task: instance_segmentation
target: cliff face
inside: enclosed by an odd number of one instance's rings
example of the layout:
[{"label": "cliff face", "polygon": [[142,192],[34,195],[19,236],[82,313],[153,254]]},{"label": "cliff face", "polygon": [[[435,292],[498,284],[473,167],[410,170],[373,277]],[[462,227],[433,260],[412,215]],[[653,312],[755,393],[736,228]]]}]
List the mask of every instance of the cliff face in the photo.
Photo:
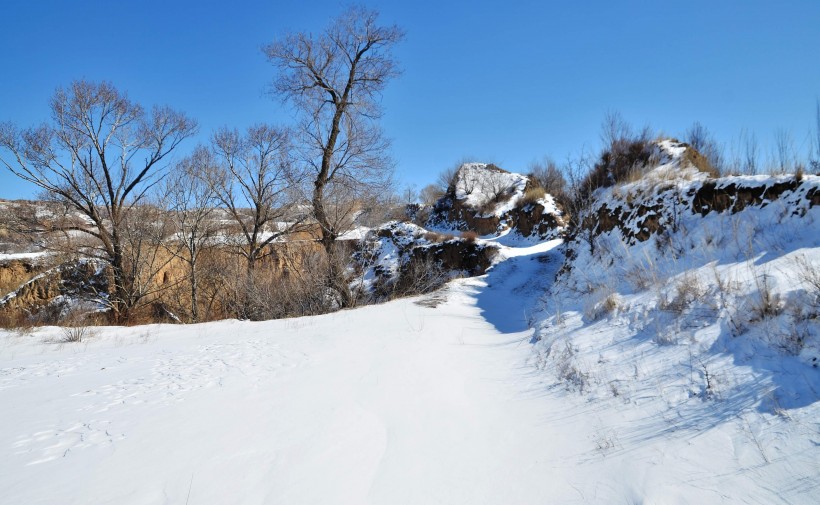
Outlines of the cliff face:
[{"label": "cliff face", "polygon": [[23,322],[58,323],[72,311],[93,312],[101,309],[108,292],[110,273],[103,263],[92,260],[78,260],[66,262],[44,270],[4,296],[0,301],[0,313],[10,322]]},{"label": "cliff face", "polygon": [[43,271],[45,267],[41,262],[29,259],[9,259],[0,261],[0,296],[4,296],[24,283],[28,282],[35,276]]}]

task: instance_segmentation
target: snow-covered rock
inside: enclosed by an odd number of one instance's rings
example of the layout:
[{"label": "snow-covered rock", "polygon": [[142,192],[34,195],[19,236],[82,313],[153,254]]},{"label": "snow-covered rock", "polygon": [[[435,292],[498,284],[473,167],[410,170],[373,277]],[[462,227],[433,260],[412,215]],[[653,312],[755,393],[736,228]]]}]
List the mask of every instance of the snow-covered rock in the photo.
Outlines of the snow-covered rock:
[{"label": "snow-covered rock", "polygon": [[490,266],[499,248],[496,244],[476,239],[470,236],[457,236],[431,231],[409,222],[393,221],[369,232],[354,258],[360,272],[354,279],[352,287],[380,300],[400,294],[417,294],[435,289],[451,278],[464,275],[471,276],[483,274]]},{"label": "snow-covered rock", "polygon": [[559,236],[565,228],[563,213],[552,196],[538,190],[527,176],[506,171],[492,164],[480,163],[464,163],[456,172],[446,194],[435,206],[427,224],[432,229],[455,232],[473,231],[486,238],[510,231],[521,236],[543,240]]}]

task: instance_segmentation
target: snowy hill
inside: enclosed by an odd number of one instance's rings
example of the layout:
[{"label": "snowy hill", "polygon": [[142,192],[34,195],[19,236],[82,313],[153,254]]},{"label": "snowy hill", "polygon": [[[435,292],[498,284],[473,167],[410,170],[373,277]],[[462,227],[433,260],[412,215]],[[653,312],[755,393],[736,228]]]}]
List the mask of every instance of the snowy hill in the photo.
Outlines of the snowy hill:
[{"label": "snowy hill", "polygon": [[[614,468],[622,472],[626,481],[646,475],[646,462],[635,460],[639,454],[658,464],[681,465],[675,472],[692,476],[690,484],[712,490],[701,498],[709,502],[808,503],[817,492],[820,404],[820,198],[820,177],[786,175],[708,179],[706,175],[680,164],[680,158],[673,155],[638,181],[598,191],[595,201],[566,251],[568,260],[543,299],[536,331],[533,364],[543,372],[546,386],[563,389],[575,409],[589,409],[601,427],[598,443]],[[741,486],[717,485],[724,479],[746,482]],[[663,438],[663,456],[650,448]],[[671,494],[687,496],[688,491],[678,489]]]}]

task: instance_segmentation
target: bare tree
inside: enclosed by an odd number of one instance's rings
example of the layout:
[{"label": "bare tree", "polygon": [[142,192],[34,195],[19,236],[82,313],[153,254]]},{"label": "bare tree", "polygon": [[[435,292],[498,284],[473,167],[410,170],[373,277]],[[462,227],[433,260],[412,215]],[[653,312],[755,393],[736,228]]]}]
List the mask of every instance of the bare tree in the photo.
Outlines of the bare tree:
[{"label": "bare tree", "polygon": [[556,197],[563,195],[567,189],[567,183],[563,173],[558,167],[554,160],[549,157],[544,157],[541,161],[537,161],[530,164],[530,177],[541,187],[548,193]]},{"label": "bare tree", "polygon": [[[360,8],[351,8],[335,19],[322,34],[294,33],[277,40],[262,49],[270,61],[278,68],[279,74],[274,83],[275,93],[293,104],[300,115],[299,131],[300,137],[299,158],[312,172],[312,211],[321,231],[321,242],[328,254],[332,252],[335,241],[347,224],[349,211],[329,209],[328,193],[334,195],[334,204],[349,207],[355,205],[355,196],[362,190],[369,191],[389,183],[392,165],[387,155],[388,142],[383,138],[376,121],[381,115],[379,97],[387,82],[399,73],[391,48],[403,38],[403,32],[395,26],[381,26],[377,24],[377,12]],[[343,193],[353,200],[339,200]]]},{"label": "bare tree", "polygon": [[490,197],[492,204],[500,203],[511,196],[515,188],[515,178],[509,177],[509,173],[492,164],[487,166],[486,173],[479,179],[475,181],[481,193]]},{"label": "bare tree", "polygon": [[21,131],[9,123],[0,126],[0,150],[12,156],[0,158],[5,166],[20,178],[36,185],[73,208],[87,220],[88,224],[67,223],[61,228],[75,230],[94,239],[95,246],[91,253],[111,264],[114,284],[110,299],[115,319],[120,322],[126,321],[130,310],[142,295],[135,286],[134,269],[127,266],[129,251],[127,220],[129,213],[138,206],[163,172],[163,160],[185,139],[195,132],[195,123],[184,115],[166,107],[156,107],[149,113],[107,82],[95,83],[81,80],[73,82],[67,89],[58,88],[50,102],[52,123]]},{"label": "bare tree", "polygon": [[820,100],[818,100],[816,104],[815,129],[814,134],[810,142],[813,151],[809,161],[809,165],[816,174],[820,174]]},{"label": "bare tree", "polygon": [[123,265],[127,278],[131,280],[122,296],[106,302],[116,314],[118,302],[122,304],[129,316],[135,310],[149,304],[158,302],[158,295],[164,291],[177,285],[181,280],[170,275],[167,268],[173,260],[173,256],[166,253],[165,242],[171,229],[168,213],[160,206],[155,203],[146,202],[131,207],[122,220],[121,225],[124,255]]},{"label": "bare tree", "polygon": [[457,181],[458,171],[462,164],[459,162],[443,170],[438,176],[435,183],[442,195],[447,194],[452,189],[454,189]]},{"label": "bare tree", "polygon": [[417,204],[419,199],[420,194],[415,184],[407,184],[402,191],[400,196],[401,196],[402,203],[406,205]]},{"label": "bare tree", "polygon": [[167,179],[162,193],[169,212],[171,228],[174,233],[172,240],[165,240],[164,244],[169,253],[183,261],[187,267],[187,277],[190,288],[190,322],[199,322],[199,296],[200,256],[211,247],[218,229],[218,225],[214,218],[216,196],[213,188],[202,175],[214,172],[215,161],[213,155],[206,147],[198,146],[194,152],[179,163],[173,175]]},{"label": "bare tree", "polygon": [[774,133],[775,143],[773,156],[775,165],[775,170],[781,173],[787,173],[793,171],[794,161],[794,142],[791,134],[788,130],[781,128],[777,128]]},{"label": "bare tree", "polygon": [[239,252],[245,259],[248,272],[252,272],[258,260],[269,254],[269,244],[295,230],[304,220],[294,212],[295,203],[290,190],[295,181],[289,166],[289,139],[285,130],[266,125],[257,125],[247,129],[244,134],[225,128],[215,134],[212,141],[213,151],[217,161],[205,174],[205,179],[213,191],[216,199],[226,210],[237,227],[239,235],[237,244]]},{"label": "bare tree", "polygon": [[744,153],[743,158],[743,172],[748,175],[754,175],[758,173],[759,167],[758,159],[759,157],[759,149],[756,135],[752,132],[747,132],[743,131],[741,135]]},{"label": "bare tree", "polygon": [[619,112],[615,111],[608,111],[605,115],[601,125],[600,138],[605,149],[610,149],[617,146],[625,140],[633,138],[633,133],[631,125],[627,122]]},{"label": "bare tree", "polygon": [[445,192],[441,190],[440,186],[434,184],[430,184],[421,189],[419,193],[419,198],[422,204],[426,206],[432,206],[436,204],[440,198],[444,196]]}]

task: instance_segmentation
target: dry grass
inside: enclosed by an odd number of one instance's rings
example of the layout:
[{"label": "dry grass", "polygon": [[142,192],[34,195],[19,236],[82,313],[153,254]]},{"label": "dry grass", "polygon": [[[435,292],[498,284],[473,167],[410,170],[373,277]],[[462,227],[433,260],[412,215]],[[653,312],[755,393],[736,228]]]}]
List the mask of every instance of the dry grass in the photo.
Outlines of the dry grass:
[{"label": "dry grass", "polygon": [[431,231],[427,231],[423,236],[424,239],[432,243],[439,243],[454,239],[454,235],[450,234],[440,233]]},{"label": "dry grass", "polygon": [[588,297],[583,311],[585,318],[589,321],[596,321],[607,315],[614,313],[621,305],[621,299],[619,295],[611,290],[611,288],[605,286],[601,286],[593,290]]},{"label": "dry grass", "polygon": [[62,338],[59,342],[66,343],[80,343],[85,341],[92,336],[92,331],[90,327],[86,326],[70,326],[62,328]]},{"label": "dry grass", "polygon": [[685,274],[682,278],[677,281],[672,291],[672,295],[671,299],[667,297],[662,298],[661,303],[661,309],[680,314],[684,312],[707,292],[696,275]]},{"label": "dry grass", "polygon": [[536,204],[546,196],[546,190],[539,186],[537,187],[531,187],[526,190],[521,200],[521,204],[524,205]]}]

